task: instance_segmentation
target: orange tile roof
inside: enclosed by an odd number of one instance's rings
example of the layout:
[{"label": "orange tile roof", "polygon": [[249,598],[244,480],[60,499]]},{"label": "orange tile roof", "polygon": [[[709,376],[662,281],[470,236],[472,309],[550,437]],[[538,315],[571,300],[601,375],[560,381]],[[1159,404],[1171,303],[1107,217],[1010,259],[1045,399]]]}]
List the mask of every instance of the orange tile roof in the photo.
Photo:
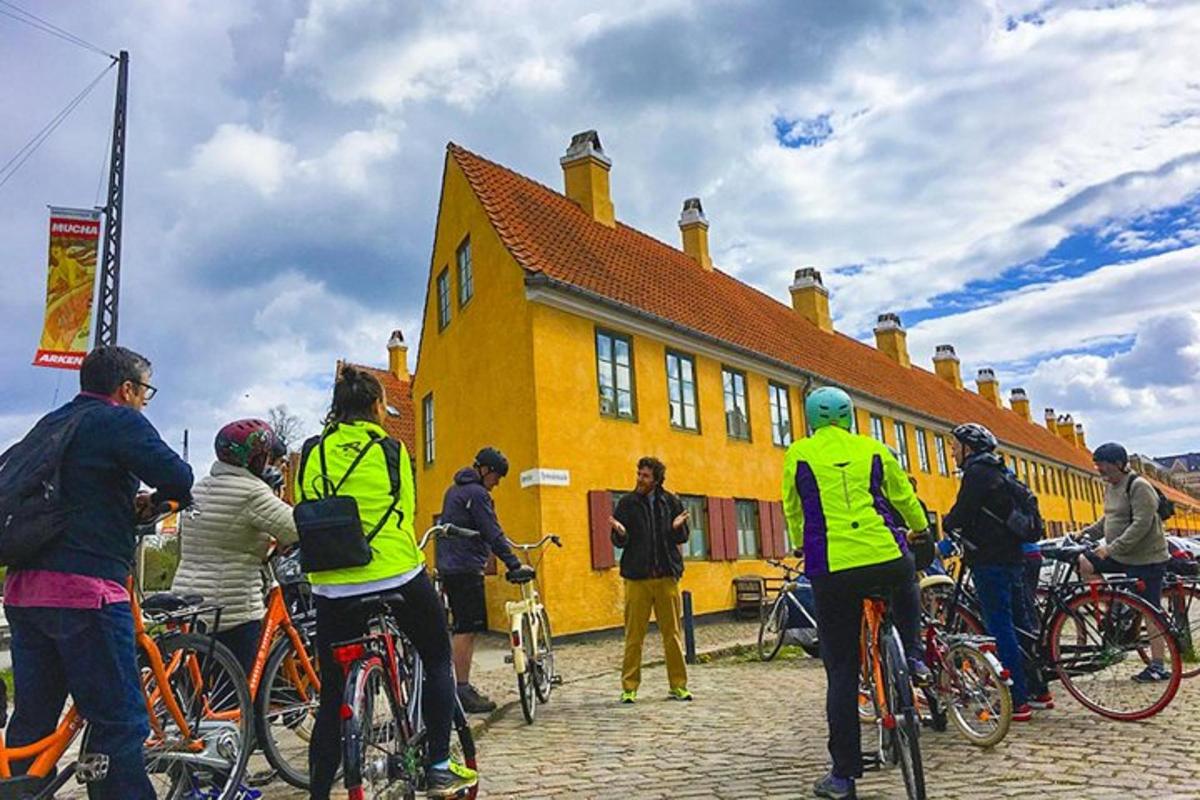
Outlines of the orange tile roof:
[{"label": "orange tile roof", "polygon": [[506,248],[529,275],[539,275],[693,332],[815,375],[889,403],[936,418],[949,426],[972,420],[987,425],[1003,442],[1088,471],[1092,469],[1090,454],[1007,409],[996,407],[973,392],[956,390],[930,371],[918,367],[904,368],[874,348],[843,334],[824,332],[783,303],[721,271],[706,271],[681,251],[621,223],[612,228],[596,222],[564,195],[450,142],[447,153],[462,170]]},{"label": "orange tile roof", "polygon": [[1164,495],[1177,504],[1185,505],[1194,509],[1200,510],[1200,500],[1174,486],[1168,484],[1149,475],[1142,475],[1148,480],[1162,491]]},{"label": "orange tile roof", "polygon": [[386,393],[388,405],[399,412],[399,416],[387,415],[383,425],[389,436],[404,443],[409,453],[411,459],[415,459],[415,420],[412,393],[411,381],[398,379],[390,370],[377,368],[359,364],[350,364],[355,368],[367,371],[380,380]]}]

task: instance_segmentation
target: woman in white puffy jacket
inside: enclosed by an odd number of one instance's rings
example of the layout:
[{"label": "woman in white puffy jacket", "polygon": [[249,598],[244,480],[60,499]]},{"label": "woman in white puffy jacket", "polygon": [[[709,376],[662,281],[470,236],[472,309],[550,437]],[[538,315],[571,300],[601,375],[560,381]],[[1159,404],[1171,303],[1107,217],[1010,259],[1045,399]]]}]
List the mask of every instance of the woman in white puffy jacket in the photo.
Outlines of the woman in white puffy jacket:
[{"label": "woman in white puffy jacket", "polygon": [[263,603],[261,569],[272,539],[286,546],[298,541],[291,506],[276,496],[262,476],[278,439],[268,423],[254,418],[228,423],[217,435],[215,445],[217,459],[208,474],[193,486],[194,513],[186,519],[181,531],[182,557],[172,588],[175,593],[203,595],[205,604],[221,606],[220,629],[215,637],[230,649],[248,674],[253,666],[265,608]]}]

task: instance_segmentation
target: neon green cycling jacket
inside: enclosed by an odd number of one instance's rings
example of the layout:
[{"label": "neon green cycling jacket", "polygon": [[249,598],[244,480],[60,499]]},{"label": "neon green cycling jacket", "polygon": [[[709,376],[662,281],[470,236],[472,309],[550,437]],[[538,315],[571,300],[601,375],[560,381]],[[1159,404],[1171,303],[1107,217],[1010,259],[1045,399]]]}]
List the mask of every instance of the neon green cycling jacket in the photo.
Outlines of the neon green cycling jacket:
[{"label": "neon green cycling jacket", "polygon": [[[365,420],[337,424],[325,432],[327,478],[335,484],[342,480],[351,464],[364,447],[372,448],[345,480],[338,495],[355,497],[365,532],[370,531],[386,513],[389,518],[371,541],[372,561],[365,566],[308,573],[313,585],[355,584],[382,580],[406,573],[425,563],[425,555],[418,549],[414,529],[415,492],[410,457],[404,444],[388,437],[382,426]],[[317,449],[318,436],[305,442],[295,489],[296,500],[316,498],[323,495],[320,458]],[[395,512],[388,514],[396,492]]]},{"label": "neon green cycling jacket", "polygon": [[903,529],[918,531],[928,528],[928,520],[900,464],[883,443],[866,436],[854,434],[835,426],[825,426],[788,447],[785,459],[782,492],[784,511],[793,547],[802,546],[805,554],[805,573],[811,577],[895,560],[908,550]]}]

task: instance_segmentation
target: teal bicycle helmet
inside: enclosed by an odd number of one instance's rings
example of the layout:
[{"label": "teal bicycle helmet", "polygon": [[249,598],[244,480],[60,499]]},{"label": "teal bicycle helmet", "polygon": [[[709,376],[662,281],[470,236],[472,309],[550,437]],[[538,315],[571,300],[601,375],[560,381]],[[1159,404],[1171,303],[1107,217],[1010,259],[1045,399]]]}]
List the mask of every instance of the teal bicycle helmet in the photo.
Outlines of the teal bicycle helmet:
[{"label": "teal bicycle helmet", "polygon": [[808,423],[814,431],[828,425],[836,425],[846,430],[851,430],[853,425],[853,403],[849,395],[844,390],[834,387],[821,387],[809,394],[805,403],[805,412]]}]

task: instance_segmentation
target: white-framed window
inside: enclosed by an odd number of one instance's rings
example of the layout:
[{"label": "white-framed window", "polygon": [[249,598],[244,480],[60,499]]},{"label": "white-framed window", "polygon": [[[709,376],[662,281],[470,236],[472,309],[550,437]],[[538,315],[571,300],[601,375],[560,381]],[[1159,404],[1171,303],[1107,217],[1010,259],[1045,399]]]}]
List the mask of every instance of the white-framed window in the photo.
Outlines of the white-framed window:
[{"label": "white-framed window", "polygon": [[424,463],[428,465],[433,464],[435,457],[435,428],[433,394],[429,393],[422,400],[423,441],[424,446],[423,451]]},{"label": "white-framed window", "polygon": [[760,552],[759,523],[758,503],[753,500],[745,500],[737,499],[735,503],[735,510],[738,544],[738,558],[757,558]]},{"label": "white-framed window", "polygon": [[871,436],[881,443],[885,443],[884,425],[883,420],[880,416],[871,413],[870,420]]},{"label": "white-framed window", "polygon": [[694,359],[690,356],[670,350],[666,350],[666,363],[670,423],[672,427],[690,431],[699,431],[699,421],[697,408],[696,371]]},{"label": "white-framed window", "polygon": [[787,447],[792,443],[792,426],[790,414],[789,390],[786,386],[769,381],[768,389],[772,435],[772,441],[776,446]]},{"label": "white-framed window", "polygon": [[908,449],[906,426],[900,420],[894,420],[894,432],[896,440],[896,449],[899,455],[899,462],[901,466],[906,472],[910,470],[910,459]]},{"label": "white-framed window", "polygon": [[443,330],[448,326],[451,316],[450,289],[450,276],[448,268],[444,268],[439,274],[436,281],[438,309],[438,322],[439,330]]},{"label": "white-framed window", "polygon": [[689,539],[683,547],[683,554],[686,559],[705,560],[709,557],[708,534],[707,501],[705,497],[692,495],[680,495],[680,499],[684,507],[689,513],[689,520],[688,524],[690,533]]},{"label": "white-framed window", "polygon": [[927,438],[927,431],[919,427],[915,429],[919,466],[922,471],[928,473],[932,472],[929,457]]},{"label": "white-framed window", "polygon": [[459,246],[456,252],[456,259],[458,275],[458,304],[461,309],[472,299],[474,290],[473,283],[473,272],[470,237],[468,235]]},{"label": "white-framed window", "polygon": [[940,434],[935,434],[935,454],[938,465],[939,475],[948,476],[950,472],[947,456],[945,438]]},{"label": "white-framed window", "polygon": [[598,329],[596,333],[596,343],[600,413],[604,416],[632,420],[636,420],[636,412],[633,380],[632,343],[630,337]]},{"label": "white-framed window", "polygon": [[725,367],[722,372],[724,403],[727,431],[728,438],[750,441],[751,436],[747,400],[746,377],[744,372]]}]

